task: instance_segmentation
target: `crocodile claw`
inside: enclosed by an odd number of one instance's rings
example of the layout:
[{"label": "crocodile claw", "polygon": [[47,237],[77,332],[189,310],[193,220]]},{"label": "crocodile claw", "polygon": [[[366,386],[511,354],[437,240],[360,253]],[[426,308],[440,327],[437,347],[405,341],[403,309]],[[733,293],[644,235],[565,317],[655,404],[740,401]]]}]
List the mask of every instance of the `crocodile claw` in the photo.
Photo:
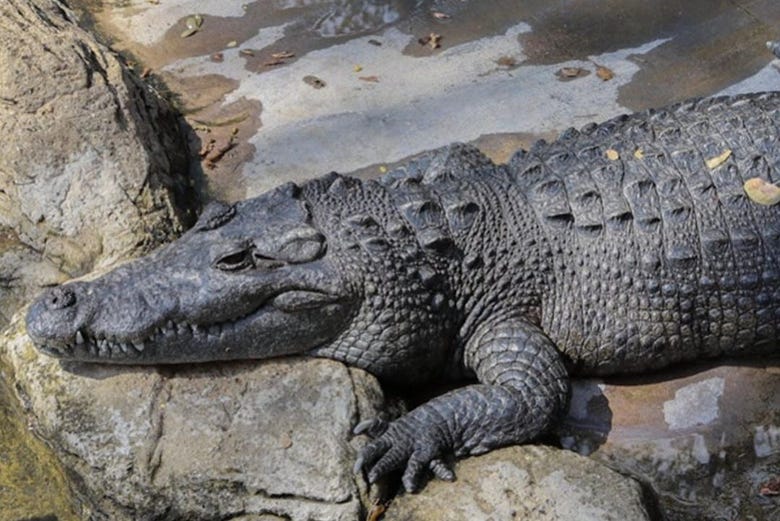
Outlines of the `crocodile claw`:
[{"label": "crocodile claw", "polygon": [[455,475],[449,464],[441,457],[447,449],[439,433],[424,422],[419,421],[411,414],[389,423],[380,419],[361,422],[353,431],[357,434],[366,434],[373,438],[359,452],[354,468],[355,472],[365,471],[369,482],[374,483],[387,473],[403,467],[402,483],[406,491],[411,493],[419,490],[424,482],[428,470],[441,480],[454,481]]}]

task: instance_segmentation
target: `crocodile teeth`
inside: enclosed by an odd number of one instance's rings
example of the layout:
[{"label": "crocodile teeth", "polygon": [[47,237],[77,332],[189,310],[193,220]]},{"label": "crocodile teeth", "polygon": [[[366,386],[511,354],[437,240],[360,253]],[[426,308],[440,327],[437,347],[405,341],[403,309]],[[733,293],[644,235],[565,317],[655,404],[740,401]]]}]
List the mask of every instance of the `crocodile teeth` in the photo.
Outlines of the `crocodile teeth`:
[{"label": "crocodile teeth", "polygon": [[75,337],[77,346],[78,345],[82,345],[83,344],[85,340],[84,339],[83,332],[82,334],[81,330],[77,330]]},{"label": "crocodile teeth", "polygon": [[134,348],[139,352],[143,352],[145,348],[145,343],[142,341],[134,341],[133,344]]}]

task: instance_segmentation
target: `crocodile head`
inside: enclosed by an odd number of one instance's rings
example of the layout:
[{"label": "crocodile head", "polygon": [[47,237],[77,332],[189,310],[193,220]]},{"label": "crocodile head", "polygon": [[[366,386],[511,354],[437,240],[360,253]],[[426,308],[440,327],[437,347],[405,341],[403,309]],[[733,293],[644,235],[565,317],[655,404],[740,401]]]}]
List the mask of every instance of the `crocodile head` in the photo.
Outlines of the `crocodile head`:
[{"label": "crocodile head", "polygon": [[37,347],[52,356],[83,361],[138,364],[149,363],[176,363],[249,358],[265,358],[307,352],[337,336],[346,326],[359,303],[347,270],[338,265],[337,256],[329,255],[327,237],[312,224],[311,213],[297,186],[289,183],[259,197],[232,205],[213,203],[205,209],[196,225],[179,239],[145,257],[126,264],[92,281],[78,281],[48,289],[32,305],[27,316],[27,331]]}]

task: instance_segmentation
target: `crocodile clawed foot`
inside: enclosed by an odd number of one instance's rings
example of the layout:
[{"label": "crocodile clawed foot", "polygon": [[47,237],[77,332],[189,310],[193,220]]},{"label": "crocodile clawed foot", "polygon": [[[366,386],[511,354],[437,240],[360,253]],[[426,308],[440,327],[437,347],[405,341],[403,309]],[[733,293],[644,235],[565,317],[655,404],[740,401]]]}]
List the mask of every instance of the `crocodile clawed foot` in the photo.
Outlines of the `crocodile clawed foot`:
[{"label": "crocodile clawed foot", "polygon": [[408,415],[389,423],[383,420],[370,420],[359,424],[353,431],[357,434],[365,433],[373,438],[359,452],[354,468],[355,472],[365,471],[369,482],[373,484],[386,474],[394,470],[403,468],[402,484],[407,492],[417,492],[426,480],[426,471],[430,470],[437,478],[448,481],[455,481],[455,475],[452,469],[442,456],[446,448],[434,429],[425,429],[426,425]]}]

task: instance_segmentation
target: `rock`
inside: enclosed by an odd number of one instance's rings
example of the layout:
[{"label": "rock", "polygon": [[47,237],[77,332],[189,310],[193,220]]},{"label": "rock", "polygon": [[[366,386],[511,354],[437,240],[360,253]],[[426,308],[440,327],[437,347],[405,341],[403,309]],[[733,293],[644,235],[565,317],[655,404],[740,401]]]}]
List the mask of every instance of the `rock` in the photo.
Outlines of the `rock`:
[{"label": "rock", "polygon": [[562,444],[652,486],[659,498],[661,508],[670,521],[738,519],[780,520],[780,497],[760,494],[763,485],[780,473],[780,368],[765,366],[766,361],[747,361],[740,365],[687,368],[650,376],[636,376],[607,380],[579,380],[575,382],[571,409],[561,432]]},{"label": "rock", "polygon": [[383,400],[377,381],[366,373],[328,360],[308,359],[161,367],[129,367],[62,363],[39,354],[25,336],[20,317],[0,340],[16,379],[15,384],[35,430],[50,445],[67,470],[89,510],[84,518],[121,520],[156,519],[214,520],[232,518],[269,519],[273,517],[251,517],[272,514],[286,519],[355,521],[362,510],[362,481],[351,473],[356,452],[350,444],[352,427],[362,419],[376,415]]},{"label": "rock", "polygon": [[192,221],[193,190],[188,177],[188,152],[177,117],[159,97],[108,50],[77,26],[74,14],[59,0],[6,0],[0,3],[0,267],[0,302],[3,306],[0,326],[6,325],[11,314],[44,284],[52,284],[145,251],[173,237]]},{"label": "rock", "polygon": [[445,519],[449,521],[495,520],[552,521],[639,521],[651,519],[645,496],[639,484],[589,459],[570,452],[544,446],[523,446],[496,450],[481,456],[458,461],[455,470],[458,479],[452,483],[433,480],[418,495],[401,495],[393,501],[384,517],[385,521],[420,521]]}]

